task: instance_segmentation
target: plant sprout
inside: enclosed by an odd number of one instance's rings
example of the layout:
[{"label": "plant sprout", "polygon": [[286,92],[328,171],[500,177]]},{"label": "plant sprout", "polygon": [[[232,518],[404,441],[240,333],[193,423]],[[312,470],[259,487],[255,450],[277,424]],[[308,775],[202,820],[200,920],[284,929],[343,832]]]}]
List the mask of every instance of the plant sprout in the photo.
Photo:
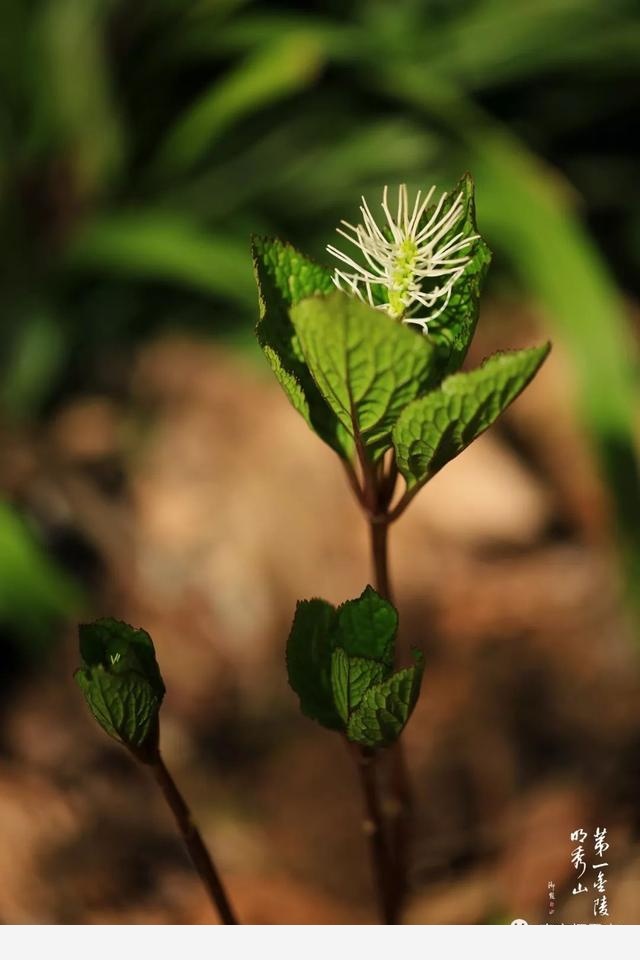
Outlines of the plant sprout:
[{"label": "plant sprout", "polygon": [[[257,338],[278,380],[297,412],[339,458],[370,531],[371,579],[359,597],[335,606],[318,598],[298,602],[286,646],[286,669],[303,714],[344,738],[358,769],[364,808],[363,827],[369,846],[382,922],[398,923],[406,900],[414,802],[401,737],[420,695],[424,663],[422,652],[413,648],[410,663],[402,663],[396,647],[399,614],[394,604],[388,557],[388,530],[430,479],[488,428],[530,382],[549,353],[549,345],[493,355],[475,370],[460,372],[477,323],[480,293],[491,255],[475,225],[473,182],[466,175],[455,189],[433,202],[435,187],[410,202],[406,185],[399,186],[395,213],[390,210],[388,187],[382,194],[383,223],[377,224],[364,197],[361,206],[362,223],[354,226],[344,221],[337,232],[357,249],[354,257],[330,245],[327,250],[345,266],[331,271],[277,238],[254,237],[253,256],[260,303]],[[80,628],[81,667],[75,677],[98,724],[152,771],[172,811],[192,859],[223,922],[237,922],[218,871],[161,756],[159,745],[159,714],[165,690],[149,634],[113,620],[103,620]],[[379,773],[386,754],[390,760],[389,796],[385,798]]]},{"label": "plant sprout", "polygon": [[[495,421],[534,376],[549,352],[549,345],[492,356],[478,370],[460,372],[477,324],[481,288],[490,260],[490,252],[476,228],[473,181],[466,175],[455,189],[433,202],[435,187],[410,199],[406,184],[399,187],[394,212],[390,207],[388,187],[383,192],[379,224],[365,198],[360,202],[361,224],[343,221],[337,232],[355,248],[347,253],[332,244],[326,250],[343,265],[330,271],[287,244],[269,237],[254,237],[253,255],[260,300],[257,338],[284,392],[312,430],[338,455],[369,528],[372,580],[361,596],[336,609],[319,599],[298,603],[287,647],[288,674],[303,713],[346,738],[358,766],[364,802],[363,826],[370,848],[382,921],[398,923],[406,895],[413,800],[400,737],[419,698],[423,666],[421,652],[413,651],[413,665],[397,664],[394,635],[397,624],[388,560],[388,531],[425,484]],[[383,803],[377,769],[386,750],[391,756],[391,799]]]}]

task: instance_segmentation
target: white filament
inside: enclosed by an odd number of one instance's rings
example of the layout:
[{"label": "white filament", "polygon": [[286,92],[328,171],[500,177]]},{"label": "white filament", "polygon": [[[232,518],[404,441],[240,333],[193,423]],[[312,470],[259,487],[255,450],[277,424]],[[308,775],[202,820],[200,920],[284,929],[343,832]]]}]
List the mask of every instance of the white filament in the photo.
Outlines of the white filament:
[{"label": "white filament", "polygon": [[[410,211],[406,185],[402,184],[398,190],[397,212],[393,215],[389,207],[388,188],[384,188],[381,206],[385,220],[386,233],[378,226],[364,197],[360,207],[363,222],[355,226],[343,220],[337,232],[356,247],[362,256],[364,263],[359,262],[331,244],[326,250],[350,269],[337,268],[332,278],[338,288],[407,323],[418,324],[426,333],[428,322],[446,310],[455,284],[460,279],[472,258],[461,253],[479,238],[476,234],[467,236],[461,231],[444,241],[464,214],[463,193],[459,194],[446,212],[442,212],[447,195],[443,193],[426,223],[421,222],[436,188],[431,188],[423,198],[419,190]],[[373,286],[382,286],[387,292],[387,302],[380,304],[374,303]],[[425,281],[435,277],[439,280],[433,289],[423,290]]]}]

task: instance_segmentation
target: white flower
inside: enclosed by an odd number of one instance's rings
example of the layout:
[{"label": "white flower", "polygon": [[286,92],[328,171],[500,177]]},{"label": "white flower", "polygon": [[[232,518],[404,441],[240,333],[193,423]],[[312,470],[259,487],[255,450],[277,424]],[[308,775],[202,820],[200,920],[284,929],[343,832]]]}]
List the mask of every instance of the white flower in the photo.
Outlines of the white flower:
[{"label": "white flower", "polygon": [[[363,196],[360,209],[363,222],[355,226],[342,220],[337,232],[357,247],[365,261],[358,262],[332,245],[327,246],[327,251],[344,263],[350,270],[336,269],[332,279],[339,289],[354,296],[406,323],[417,324],[427,333],[427,323],[446,310],[454,286],[463,274],[471,258],[463,253],[479,236],[475,235],[465,236],[461,230],[448,238],[464,214],[463,193],[459,194],[446,212],[442,213],[447,194],[443,194],[426,222],[421,222],[436,188],[431,188],[423,199],[419,190],[410,213],[406,185],[399,186],[396,218],[391,214],[388,204],[388,187],[384,188],[381,206],[386,222],[382,229],[376,222]],[[380,294],[380,286],[387,302],[377,303],[373,293]]]}]

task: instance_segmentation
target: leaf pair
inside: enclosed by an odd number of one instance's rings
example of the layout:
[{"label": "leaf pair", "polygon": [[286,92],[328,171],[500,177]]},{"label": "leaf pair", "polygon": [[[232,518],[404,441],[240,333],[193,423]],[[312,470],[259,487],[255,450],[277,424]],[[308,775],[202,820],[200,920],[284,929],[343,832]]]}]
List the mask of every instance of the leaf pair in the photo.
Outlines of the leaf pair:
[{"label": "leaf pair", "polygon": [[102,619],[93,623],[80,625],[79,630],[82,665],[74,675],[92,713],[106,733],[136,752],[153,751],[157,744],[157,720],[165,689],[156,659],[152,640],[146,631],[134,628],[125,623],[112,619]]},{"label": "leaf pair", "polygon": [[342,604],[337,610],[325,600],[314,599],[298,603],[287,646],[287,665],[290,684],[299,697],[303,713],[328,728],[344,732],[349,740],[368,747],[386,746],[397,738],[408,721],[419,694],[423,665],[422,655],[414,651],[415,666],[393,673],[394,652],[398,621],[396,609],[368,586],[360,597]]}]

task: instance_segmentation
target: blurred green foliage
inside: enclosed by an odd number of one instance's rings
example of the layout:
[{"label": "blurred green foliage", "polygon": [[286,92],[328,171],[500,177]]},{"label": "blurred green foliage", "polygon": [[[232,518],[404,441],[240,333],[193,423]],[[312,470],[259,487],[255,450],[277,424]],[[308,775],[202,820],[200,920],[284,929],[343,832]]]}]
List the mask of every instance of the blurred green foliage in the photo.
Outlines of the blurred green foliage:
[{"label": "blurred green foliage", "polygon": [[32,535],[16,512],[5,504],[0,502],[0,622],[10,625],[14,632],[33,654],[50,645],[50,624],[55,618],[69,615],[79,609],[82,601],[80,593],[67,577],[63,575],[36,544]]},{"label": "blurred green foliage", "polygon": [[[250,232],[278,233],[319,257],[339,218],[353,214],[362,191],[375,196],[384,182],[451,186],[462,170],[471,169],[477,184],[479,224],[496,253],[492,282],[507,282],[544,307],[575,362],[582,411],[611,490],[626,554],[640,576],[640,503],[632,421],[638,406],[638,360],[616,281],[630,284],[639,264],[640,202],[632,156],[624,135],[637,115],[640,65],[640,25],[634,0],[361,0],[306,5],[242,0],[4,0],[0,17],[0,169],[2,258],[0,349],[0,399],[5,417],[34,417],[68,391],[103,385],[109,359],[160,327],[189,326],[246,342],[257,311],[247,242]],[[597,228],[602,250],[593,241],[590,226]]]}]

